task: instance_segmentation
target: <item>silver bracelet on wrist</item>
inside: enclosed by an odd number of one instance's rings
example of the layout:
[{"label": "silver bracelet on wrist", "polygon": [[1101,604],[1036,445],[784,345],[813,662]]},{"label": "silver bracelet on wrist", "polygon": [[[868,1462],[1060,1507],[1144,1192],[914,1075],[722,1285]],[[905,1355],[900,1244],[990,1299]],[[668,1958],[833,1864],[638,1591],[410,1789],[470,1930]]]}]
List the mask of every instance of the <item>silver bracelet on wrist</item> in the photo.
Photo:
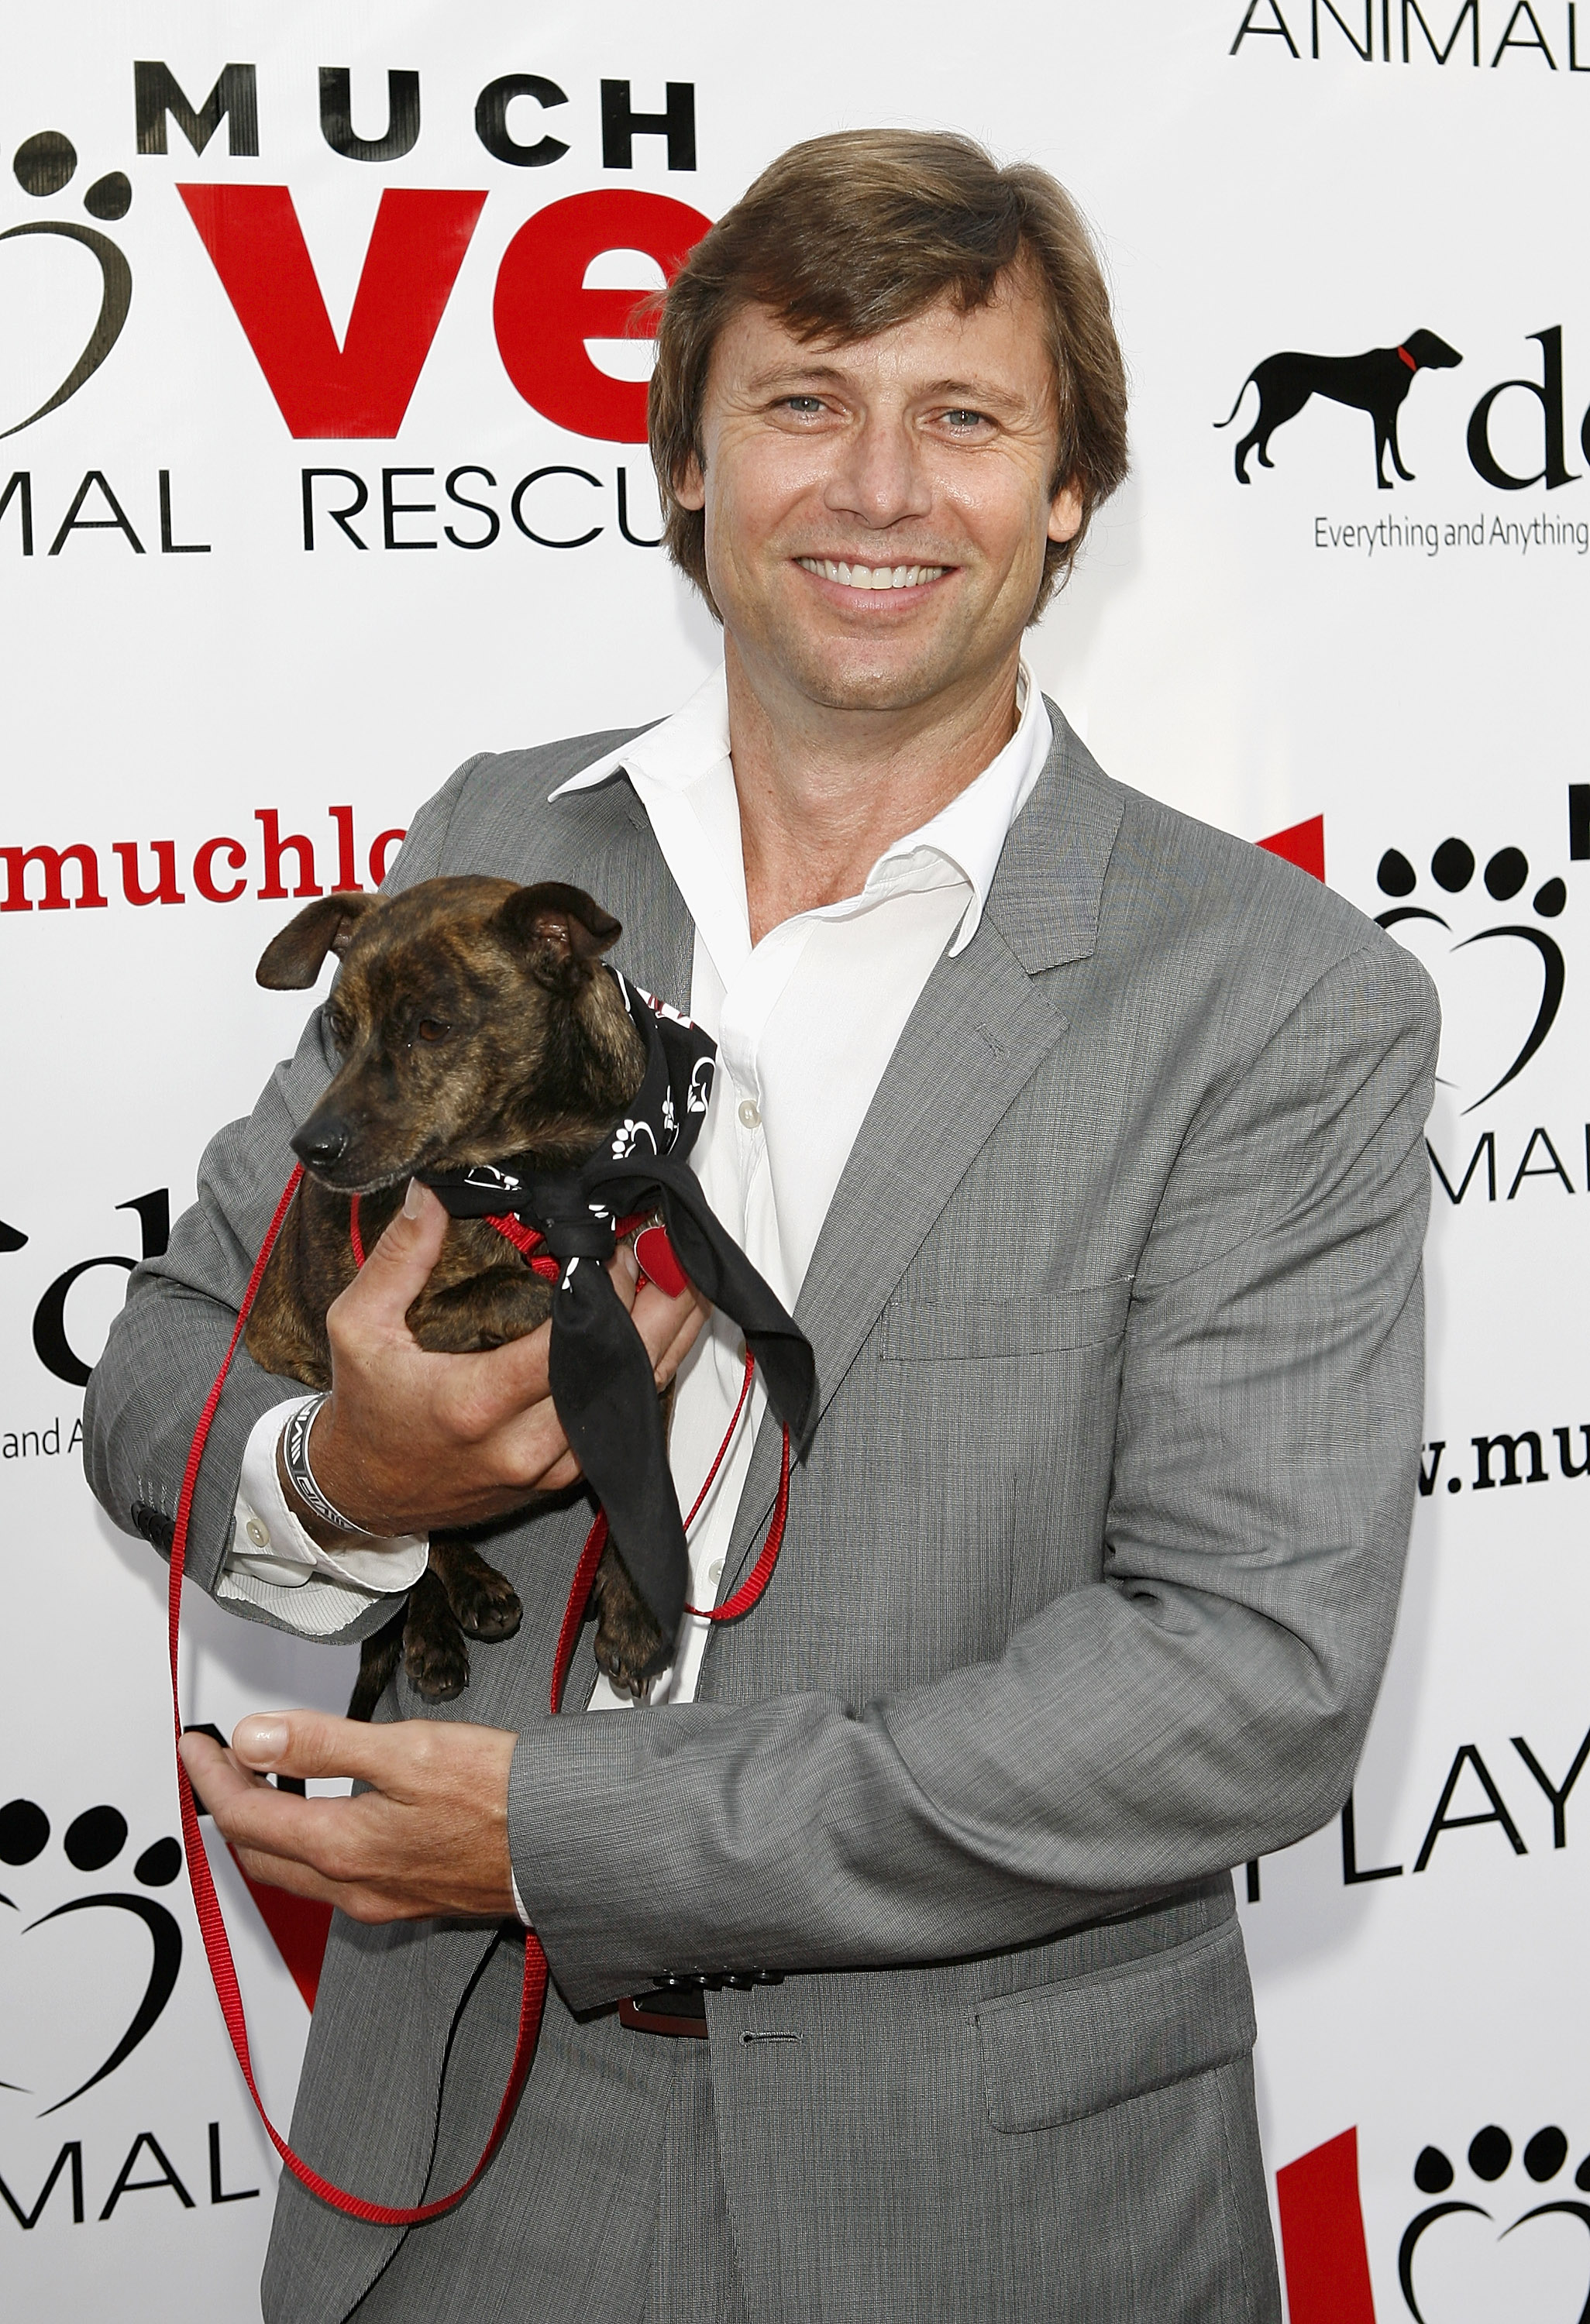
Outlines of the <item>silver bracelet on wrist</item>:
[{"label": "silver bracelet on wrist", "polygon": [[309,1456],[310,1439],[315,1418],[328,1398],[324,1392],[295,1408],[287,1420],[279,1441],[283,1471],[294,1492],[318,1519],[343,1532],[368,1537],[367,1529],[343,1515],[328,1499],[315,1480]]}]

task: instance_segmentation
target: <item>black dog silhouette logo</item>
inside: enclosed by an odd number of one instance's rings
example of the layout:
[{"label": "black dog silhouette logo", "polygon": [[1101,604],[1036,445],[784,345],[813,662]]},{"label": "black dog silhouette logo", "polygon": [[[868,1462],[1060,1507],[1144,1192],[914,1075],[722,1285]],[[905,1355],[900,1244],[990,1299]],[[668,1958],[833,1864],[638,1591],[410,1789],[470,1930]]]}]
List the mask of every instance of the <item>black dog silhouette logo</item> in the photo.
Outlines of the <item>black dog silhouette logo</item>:
[{"label": "black dog silhouette logo", "polygon": [[[1509,2239],[1547,2219],[1576,2222],[1590,2232],[1590,2155],[1580,2162],[1570,2181],[1561,2178],[1569,2153],[1569,2140],[1559,2126],[1546,2125],[1528,2138],[1521,2153],[1523,2183],[1509,2177],[1514,2156],[1513,2141],[1505,2128],[1491,2123],[1475,2133],[1466,2150],[1466,2172],[1473,2194],[1457,2188],[1458,2172],[1442,2148],[1428,2144],[1414,2163],[1413,2181],[1420,2194],[1437,2198],[1411,2218],[1400,2241],[1397,2270],[1404,2304],[1418,2324],[1442,2324],[1442,2278],[1459,2280],[1484,2300],[1511,2301],[1509,2282],[1520,2288],[1520,2277],[1539,2273],[1526,2248],[1511,2245],[1504,2256],[1500,2249]],[[1577,2255],[1564,2248],[1554,2252],[1553,2278],[1560,2274],[1582,2324],[1590,2317],[1590,2240]],[[1511,2304],[1485,2310],[1512,2320],[1542,2313],[1532,2299],[1527,2312]],[[1477,2245],[1469,2220],[1501,2223],[1496,2237]],[[1469,2301],[1463,2312],[1479,2313]],[[1528,2200],[1539,2189],[1545,2200]]]},{"label": "black dog silhouette logo", "polygon": [[1234,447],[1236,481],[1248,485],[1247,456],[1255,448],[1261,466],[1273,468],[1268,447],[1274,430],[1300,413],[1312,396],[1318,395],[1368,412],[1373,422],[1376,478],[1380,489],[1393,489],[1384,467],[1388,451],[1398,476],[1407,483],[1415,480],[1400,456],[1397,433],[1399,412],[1419,371],[1456,367],[1464,358],[1432,331],[1421,327],[1393,346],[1374,348],[1349,356],[1322,355],[1298,351],[1281,351],[1262,360],[1250,372],[1226,420],[1213,424],[1220,429],[1234,422],[1249,385],[1258,388],[1259,406],[1252,428]]},{"label": "black dog silhouette logo", "polygon": [[[1464,1093],[1484,1082],[1461,1110],[1471,1112],[1516,1079],[1541,1050],[1558,1018],[1567,983],[1565,954],[1552,929],[1569,900],[1566,881],[1555,873],[1534,884],[1526,904],[1519,902],[1534,878],[1525,852],[1515,844],[1498,847],[1484,863],[1481,885],[1494,904],[1512,907],[1512,915],[1459,936],[1447,914],[1468,904],[1478,865],[1474,851],[1465,839],[1449,835],[1436,847],[1428,861],[1429,889],[1408,855],[1391,846],[1381,856],[1376,878],[1381,893],[1393,900],[1375,916],[1380,926],[1409,937],[1433,927],[1456,938],[1451,945],[1412,945],[1442,988],[1444,1027],[1440,1080]],[[1512,961],[1497,949],[1511,947]]]},{"label": "black dog silhouette logo", "polygon": [[[130,263],[119,245],[101,231],[57,216],[26,221],[0,231],[0,243],[36,235],[72,243],[89,251],[99,267],[101,281],[99,310],[88,339],[63,378],[34,410],[0,430],[0,438],[19,433],[69,401],[101,366],[117,342],[130,310],[133,283]],[[63,192],[77,174],[78,154],[69,137],[57,130],[44,130],[26,138],[14,155],[13,172],[23,191],[35,200],[49,200]],[[114,223],[126,215],[132,203],[132,185],[125,173],[115,170],[95,180],[84,195],[83,207],[91,218]]]},{"label": "black dog silhouette logo", "polygon": [[[149,1892],[171,1886],[182,1868],[182,1850],[175,1837],[159,1837],[143,1847],[130,1868],[134,1887],[106,1886],[99,1877],[122,1858],[129,1839],[128,1820],[113,1804],[95,1804],[74,1816],[60,1837],[59,1852],[68,1871],[96,1883],[48,1905],[39,1889],[60,1895],[60,1871],[49,1814],[32,1800],[17,1797],[0,1808],[0,1865],[22,1873],[23,1880],[3,1875],[20,1895],[0,1892],[0,1942],[10,1955],[2,1981],[14,2007],[26,2007],[29,1991],[44,1989],[29,1969],[32,1961],[46,1969],[46,1950],[68,1923],[79,1926],[79,1916],[91,1916],[100,1936],[117,1946],[116,1967],[121,1967],[121,1935],[130,1921],[140,1923],[149,1941],[147,1969],[131,2015],[118,2004],[113,2022],[98,2023],[98,2012],[125,1988],[107,1960],[103,1985],[82,1989],[74,2011],[73,2054],[79,2077],[68,2090],[29,2089],[0,2056],[0,2089],[42,2098],[40,2115],[53,2113],[105,2080],[127,2061],[157,2024],[175,1988],[182,1959],[182,1934],[177,1918]],[[37,2028],[23,2026],[19,2034],[33,2035],[29,2048],[37,2047]],[[26,1897],[26,1888],[34,1888],[37,1908]]]}]

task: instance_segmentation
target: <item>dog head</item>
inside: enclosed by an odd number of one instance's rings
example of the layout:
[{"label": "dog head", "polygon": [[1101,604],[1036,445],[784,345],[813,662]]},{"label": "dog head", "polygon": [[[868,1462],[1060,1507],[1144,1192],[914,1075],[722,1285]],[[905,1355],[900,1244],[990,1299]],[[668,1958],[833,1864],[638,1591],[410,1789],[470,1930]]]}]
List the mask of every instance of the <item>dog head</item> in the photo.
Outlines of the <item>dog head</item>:
[{"label": "dog head", "polygon": [[1463,359],[1460,354],[1433,332],[1420,327],[1401,343],[1413,358],[1417,368],[1450,368],[1460,364]]},{"label": "dog head", "polygon": [[329,952],[341,964],[324,1010],[324,1025],[341,1061],[332,1081],[291,1141],[295,1153],[322,1182],[343,1192],[368,1193],[420,1170],[466,1167],[532,1151],[547,1168],[568,1167],[588,1154],[639,1084],[645,1056],[615,981],[602,969],[601,956],[621,935],[620,925],[581,890],[556,882],[520,888],[503,879],[450,876],[424,881],[393,897],[364,892],[328,896],[307,907],[271,942],[255,971],[258,982],[275,991],[312,986]]}]

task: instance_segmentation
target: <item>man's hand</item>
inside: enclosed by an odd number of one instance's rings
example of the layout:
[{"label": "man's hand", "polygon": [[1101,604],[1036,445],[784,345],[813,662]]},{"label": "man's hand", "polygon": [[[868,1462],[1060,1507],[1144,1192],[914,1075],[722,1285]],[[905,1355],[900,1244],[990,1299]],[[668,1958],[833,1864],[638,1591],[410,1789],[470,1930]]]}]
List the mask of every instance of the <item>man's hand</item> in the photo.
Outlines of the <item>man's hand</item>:
[{"label": "man's hand", "polygon": [[[437,1264],[448,1218],[438,1198],[416,1181],[355,1281],[330,1307],[327,1318],[333,1368],[332,1395],[315,1420],[310,1451],[317,1480],[331,1503],[378,1536],[427,1533],[443,1526],[472,1525],[521,1508],[535,1492],[562,1489],[580,1474],[549,1393],[550,1325],[497,1349],[476,1354],[432,1354],[421,1350],[407,1326],[406,1313]],[[632,1251],[621,1245],[610,1271],[651,1356],[660,1388],[672,1379],[708,1310],[692,1287],[672,1300],[650,1284],[639,1285]],[[346,1545],[347,1537],[311,1524],[309,1529],[328,1545]]]},{"label": "man's hand", "polygon": [[[309,1710],[246,1717],[236,1726],[230,1752],[196,1730],[181,1738],[180,1754],[195,1790],[253,1879],[333,1904],[358,1922],[380,1923],[439,1915],[514,1919],[507,1834],[508,1773],[516,1737],[509,1730],[451,1722],[421,1720],[372,1726]],[[348,1798],[307,1798],[277,1790],[263,1779],[266,1771],[300,1777],[350,1776],[373,1787]]]}]

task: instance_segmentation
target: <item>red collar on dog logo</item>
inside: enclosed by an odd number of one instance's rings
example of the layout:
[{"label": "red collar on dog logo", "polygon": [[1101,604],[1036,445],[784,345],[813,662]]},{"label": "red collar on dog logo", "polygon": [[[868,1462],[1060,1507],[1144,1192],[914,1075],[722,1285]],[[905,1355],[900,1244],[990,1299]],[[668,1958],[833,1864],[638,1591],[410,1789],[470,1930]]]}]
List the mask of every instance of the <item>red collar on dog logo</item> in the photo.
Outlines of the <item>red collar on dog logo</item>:
[{"label": "red collar on dog logo", "polygon": [[[371,2225],[404,2227],[428,2222],[453,2209],[476,2184],[499,2146],[515,2111],[537,2050],[548,1982],[547,1957],[533,1930],[524,1932],[524,1966],[518,2027],[506,2086],[484,2150],[469,2175],[448,2194],[411,2207],[375,2203],[337,2187],[299,2156],[273,2124],[256,2086],[238,1977],[199,1824],[197,1800],[178,1749],[177,1774],[184,1851],[200,1935],[228,2035],[255,2109],[282,2163],[305,2188],[334,2209]],[[175,1739],[179,1746],[183,1730],[178,1675],[181,1597],[191,1508],[201,1461],[225,1385],[272,1253],[304,1173],[296,1166],[276,1206],[243,1295],[234,1332],[195,1428],[181,1482],[171,1549],[168,1601],[168,1650]],[[607,1534],[606,1516],[599,1508],[578,1561],[555,1652],[549,1707],[557,1714]],[[766,1541],[746,1582],[722,1607],[701,1610],[716,1622],[735,1620],[751,1609],[765,1590],[783,1539],[789,1503],[791,1441],[784,1427],[779,1489]],[[748,1354],[739,1399],[727,1433],[685,1523],[693,1523],[726,1456],[750,1394],[754,1360]],[[356,1262],[365,1263],[356,1202],[350,1222]]]},{"label": "red collar on dog logo", "polygon": [[1396,351],[1399,356],[1412,373],[1416,373],[1419,367],[1418,363],[1405,346],[1399,346]]}]

